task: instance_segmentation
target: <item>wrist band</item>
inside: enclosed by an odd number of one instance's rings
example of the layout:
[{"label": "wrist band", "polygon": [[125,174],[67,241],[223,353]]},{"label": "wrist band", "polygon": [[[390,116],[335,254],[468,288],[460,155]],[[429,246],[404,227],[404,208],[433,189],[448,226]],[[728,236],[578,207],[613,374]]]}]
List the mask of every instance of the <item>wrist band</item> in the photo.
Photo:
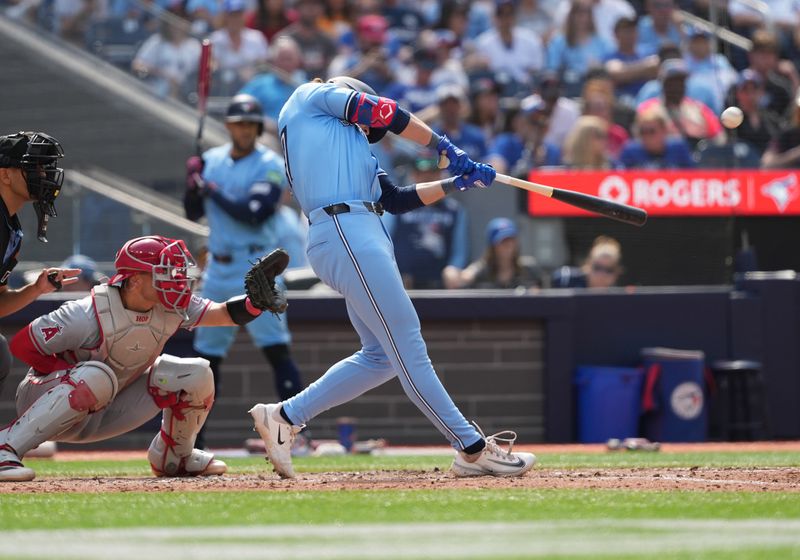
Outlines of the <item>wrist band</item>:
[{"label": "wrist band", "polygon": [[455,182],[456,178],[452,177],[447,179],[446,179],[441,182],[441,187],[445,194],[448,195],[457,190],[455,186]]},{"label": "wrist band", "polygon": [[441,141],[441,136],[440,136],[434,132],[431,133],[431,138],[429,142],[426,146],[427,147],[433,149],[437,149],[438,145]]}]

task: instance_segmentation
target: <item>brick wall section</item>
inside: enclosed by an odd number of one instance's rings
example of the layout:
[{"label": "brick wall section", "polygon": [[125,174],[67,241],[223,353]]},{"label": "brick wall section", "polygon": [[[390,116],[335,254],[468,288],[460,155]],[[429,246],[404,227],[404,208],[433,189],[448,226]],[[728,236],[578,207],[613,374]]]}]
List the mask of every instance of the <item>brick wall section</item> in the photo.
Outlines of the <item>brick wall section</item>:
[{"label": "brick wall section", "polygon": [[[521,441],[534,442],[544,440],[543,401],[543,325],[533,321],[477,321],[425,321],[423,331],[434,367],[456,403],[468,419],[478,421],[487,435],[506,428],[517,431]],[[247,410],[256,402],[272,402],[276,400],[272,371],[260,351],[251,344],[246,332],[241,331],[223,367],[221,389],[208,423],[208,440],[211,446],[239,446],[246,437],[255,437]],[[310,426],[315,438],[336,438],[336,418],[349,415],[357,419],[357,435],[359,439],[382,437],[393,443],[445,443],[444,438],[407,398],[396,378],[347,404],[319,416]],[[335,362],[349,355],[359,347],[358,338],[348,322],[293,322],[293,353],[307,383],[316,380]],[[0,401],[0,420],[4,423],[14,417],[12,395],[25,370],[16,362]],[[139,431],[93,447],[134,447],[146,445],[153,436],[156,424],[152,423]],[[15,331],[4,327],[6,336]]]},{"label": "brick wall section", "polygon": [[[458,322],[430,321],[423,324],[423,332],[434,367],[456,403],[468,418],[477,420],[488,434],[503,429],[515,429],[523,441],[542,441],[544,437],[543,412],[543,329],[538,322]],[[326,438],[336,437],[336,418],[350,415],[358,420],[358,438],[384,437],[395,443],[442,443],[444,438],[406,397],[398,380],[392,380],[351,402],[320,415],[311,425],[313,437]],[[208,425],[210,442],[235,442],[250,426],[247,410],[256,402],[272,402],[276,399],[272,371],[245,334],[240,334],[224,367],[222,377],[223,386]],[[346,357],[359,347],[357,336],[349,324],[335,323],[306,323],[294,326],[292,351],[307,383],[317,380],[330,365]]]}]

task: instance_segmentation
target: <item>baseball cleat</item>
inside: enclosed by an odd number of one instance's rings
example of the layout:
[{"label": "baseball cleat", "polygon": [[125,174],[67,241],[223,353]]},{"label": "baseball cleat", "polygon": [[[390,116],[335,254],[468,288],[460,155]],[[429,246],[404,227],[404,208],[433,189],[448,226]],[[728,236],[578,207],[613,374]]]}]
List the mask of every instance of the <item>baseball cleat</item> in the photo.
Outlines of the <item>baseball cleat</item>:
[{"label": "baseball cleat", "polygon": [[280,415],[280,404],[257,404],[249,412],[255,421],[255,429],[263,439],[267,458],[273,465],[273,470],[282,478],[294,478],[295,474],[292,463],[292,445],[298,433],[305,427],[289,425]]},{"label": "baseball cleat", "polygon": [[52,441],[45,441],[35,448],[25,453],[25,458],[51,458],[56,454],[57,450],[57,446],[56,442]]},{"label": "baseball cleat", "polygon": [[13,448],[8,445],[0,445],[0,482],[17,482],[30,481],[35,478],[35,472],[31,469],[24,466]]},{"label": "baseball cleat", "polygon": [[198,449],[194,449],[190,455],[181,461],[181,464],[174,469],[170,468],[168,470],[174,472],[166,472],[158,470],[151,463],[151,467],[156,477],[183,477],[206,476],[218,476],[224,474],[227,470],[227,466],[223,461],[215,459],[212,453]]},{"label": "baseball cleat", "polygon": [[[517,437],[514,431],[502,431],[485,438],[485,446],[482,451],[469,455],[462,452],[458,452],[451,467],[452,472],[458,477],[484,476],[509,477],[522,476],[532,468],[536,461],[536,457],[532,453],[512,452],[513,444]],[[508,443],[508,451],[501,448],[497,442]]]}]

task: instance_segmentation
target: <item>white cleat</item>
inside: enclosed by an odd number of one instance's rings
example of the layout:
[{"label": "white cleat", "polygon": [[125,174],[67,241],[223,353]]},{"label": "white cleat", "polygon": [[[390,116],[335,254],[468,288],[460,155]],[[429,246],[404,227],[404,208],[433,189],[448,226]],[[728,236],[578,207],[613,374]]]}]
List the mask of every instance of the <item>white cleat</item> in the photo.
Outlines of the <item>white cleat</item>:
[{"label": "white cleat", "polygon": [[56,454],[57,450],[57,446],[56,442],[47,440],[35,448],[27,452],[25,455],[26,458],[51,458]]},{"label": "white cleat", "polygon": [[289,425],[280,415],[280,404],[257,404],[249,412],[254,419],[255,429],[263,439],[268,460],[272,463],[274,471],[282,478],[295,478],[292,462],[292,446],[296,436],[305,427]]},{"label": "white cleat", "polygon": [[31,469],[24,466],[15,451],[9,445],[2,445],[0,448],[0,482],[21,482],[30,481],[35,478],[35,472]]},{"label": "white cleat", "polygon": [[209,476],[218,476],[227,472],[227,466],[223,461],[215,459],[212,453],[198,449],[194,449],[190,455],[172,472],[163,472],[150,465],[156,477],[186,477]]},{"label": "white cleat", "polygon": [[[513,445],[517,437],[514,431],[504,431],[485,438],[486,446],[481,452],[470,455],[458,452],[451,467],[452,472],[458,477],[484,476],[509,477],[515,477],[522,476],[532,468],[536,461],[535,455],[531,453],[518,452],[512,453]],[[507,452],[499,446],[497,442],[507,443],[509,447]]]}]

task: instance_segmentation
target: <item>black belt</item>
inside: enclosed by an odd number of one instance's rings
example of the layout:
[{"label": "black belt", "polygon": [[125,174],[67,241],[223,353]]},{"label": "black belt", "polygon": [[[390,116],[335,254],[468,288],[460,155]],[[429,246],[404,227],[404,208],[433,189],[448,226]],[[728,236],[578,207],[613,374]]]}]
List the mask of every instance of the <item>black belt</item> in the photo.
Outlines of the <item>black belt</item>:
[{"label": "black belt", "polygon": [[[338,203],[322,208],[326,213],[331,216],[350,212],[351,210],[350,206],[346,203]],[[383,205],[379,202],[362,201],[362,203],[367,210],[381,216],[384,212]]]},{"label": "black belt", "polygon": [[[212,259],[217,262],[225,264],[228,264],[234,261],[233,255],[227,254],[212,254]],[[246,247],[246,250],[252,253],[262,253],[266,250],[265,246],[253,244]]]}]

